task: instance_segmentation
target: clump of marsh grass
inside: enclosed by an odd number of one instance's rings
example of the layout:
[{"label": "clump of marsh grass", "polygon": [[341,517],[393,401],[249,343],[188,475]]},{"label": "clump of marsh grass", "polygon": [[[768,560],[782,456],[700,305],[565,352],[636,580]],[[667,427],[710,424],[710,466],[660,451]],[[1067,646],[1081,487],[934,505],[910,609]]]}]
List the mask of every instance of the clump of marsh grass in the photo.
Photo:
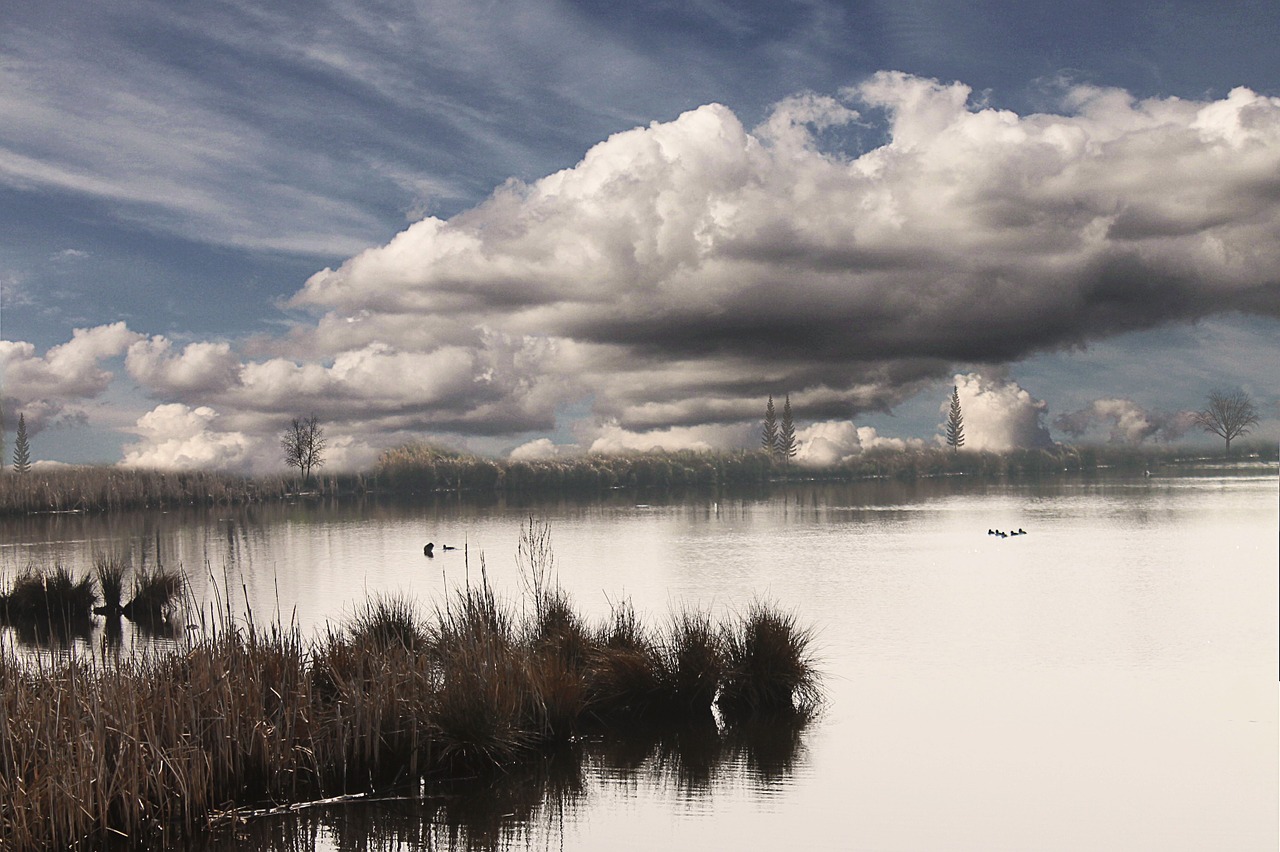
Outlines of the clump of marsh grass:
[{"label": "clump of marsh grass", "polygon": [[423,651],[430,646],[430,631],[413,601],[403,595],[379,594],[367,601],[357,610],[348,623],[347,632],[352,642],[358,645],[367,643],[376,648],[383,649],[398,647],[413,652]]},{"label": "clump of marsh grass", "polygon": [[182,599],[184,588],[184,578],[180,572],[157,565],[149,570],[143,569],[135,575],[132,598],[122,609],[123,614],[133,621],[152,624],[162,624],[170,621]]},{"label": "clump of marsh grass", "polygon": [[482,563],[480,584],[460,590],[443,612],[437,608],[435,694],[430,715],[438,736],[440,757],[453,771],[484,772],[514,760],[534,745],[539,731],[530,728],[532,687],[529,668],[517,650],[512,611],[497,600]]},{"label": "clump of marsh grass", "polygon": [[679,715],[696,714],[709,714],[725,669],[725,659],[721,632],[713,623],[709,613],[699,610],[684,609],[673,616],[668,627],[668,633],[658,645],[659,704],[668,712]]},{"label": "clump of marsh grass", "polygon": [[92,579],[87,576],[76,577],[64,566],[57,564],[52,569],[42,570],[30,566],[15,578],[7,594],[0,596],[0,618],[19,627],[48,625],[67,626],[88,622],[97,598]]},{"label": "clump of marsh grass", "polygon": [[798,714],[806,717],[815,711],[820,697],[819,675],[812,658],[812,631],[798,627],[794,615],[779,611],[777,607],[756,601],[749,606],[746,613],[724,630],[722,644],[725,655],[725,672],[717,704],[727,720],[737,720],[765,715]]},{"label": "clump of marsh grass", "polygon": [[660,659],[653,641],[638,619],[633,606],[628,599],[612,606],[609,621],[601,632],[601,639],[590,661],[590,679],[589,686],[593,711],[599,716],[606,718],[616,715],[643,717],[652,711],[661,693]]},{"label": "clump of marsh grass", "polygon": [[94,610],[97,614],[119,615],[122,611],[124,580],[129,568],[127,561],[121,557],[99,553],[94,557],[94,571],[101,592],[102,606]]}]

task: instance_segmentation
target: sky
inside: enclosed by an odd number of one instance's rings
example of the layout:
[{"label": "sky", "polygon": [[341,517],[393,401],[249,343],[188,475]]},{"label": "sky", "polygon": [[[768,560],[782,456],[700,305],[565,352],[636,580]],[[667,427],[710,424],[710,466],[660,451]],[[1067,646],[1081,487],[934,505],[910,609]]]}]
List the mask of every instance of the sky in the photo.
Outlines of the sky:
[{"label": "sky", "polygon": [[823,464],[879,446],[937,445],[953,386],[965,412],[967,448],[995,450],[1067,442],[1211,442],[1189,419],[1212,389],[1244,389],[1259,409],[1254,437],[1280,441],[1280,5],[1270,0],[1140,2],[634,2],[201,2],[0,2],[0,388],[8,458],[21,412],[36,461],[270,472],[284,468],[278,438],[289,419],[314,413],[325,427],[330,469],[367,468],[386,449],[416,440],[502,457],[534,458],[594,451],[754,447],[767,397],[790,398],[805,460]]}]

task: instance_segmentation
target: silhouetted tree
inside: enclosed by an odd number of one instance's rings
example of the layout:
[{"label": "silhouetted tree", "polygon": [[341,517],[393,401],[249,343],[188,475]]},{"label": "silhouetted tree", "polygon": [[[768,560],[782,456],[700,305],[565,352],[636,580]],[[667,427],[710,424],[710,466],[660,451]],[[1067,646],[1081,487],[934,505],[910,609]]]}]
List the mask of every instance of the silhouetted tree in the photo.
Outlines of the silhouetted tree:
[{"label": "silhouetted tree", "polygon": [[763,423],[761,445],[771,456],[777,454],[777,450],[779,434],[775,408],[771,394],[768,399],[765,416]]},{"label": "silhouetted tree", "polygon": [[326,440],[323,433],[323,428],[318,424],[317,417],[313,414],[308,418],[294,418],[281,437],[281,446],[284,451],[286,464],[299,469],[302,481],[304,485],[309,479],[312,469],[324,465],[323,453],[326,447]]},{"label": "silhouetted tree", "polygon": [[25,415],[20,412],[17,430],[13,458],[13,471],[18,474],[27,474],[30,469],[30,449],[25,422]]},{"label": "silhouetted tree", "polygon": [[5,433],[5,425],[3,413],[2,400],[3,396],[2,389],[0,389],[0,472],[3,472],[5,461],[6,450]]},{"label": "silhouetted tree", "polygon": [[796,456],[798,449],[796,439],[794,423],[792,416],[792,411],[789,400],[789,393],[785,398],[781,424],[777,438],[777,454],[784,462],[788,462]]},{"label": "silhouetted tree", "polygon": [[1231,441],[1235,438],[1248,434],[1251,427],[1258,423],[1258,416],[1250,396],[1242,390],[1228,391],[1213,390],[1209,393],[1207,406],[1195,415],[1195,422],[1206,431],[1214,433],[1225,439],[1225,451],[1229,456]]},{"label": "silhouetted tree", "polygon": [[963,417],[958,394],[958,387],[953,386],[945,437],[947,445],[951,447],[955,454],[964,443]]}]

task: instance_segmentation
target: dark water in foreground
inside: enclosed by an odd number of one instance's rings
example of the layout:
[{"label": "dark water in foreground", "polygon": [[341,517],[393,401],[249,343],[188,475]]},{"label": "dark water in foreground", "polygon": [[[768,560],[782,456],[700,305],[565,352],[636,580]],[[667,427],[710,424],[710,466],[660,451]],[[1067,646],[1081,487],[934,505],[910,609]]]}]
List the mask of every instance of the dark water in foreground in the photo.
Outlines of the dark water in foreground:
[{"label": "dark water in foreground", "polygon": [[[522,520],[531,513],[550,522],[559,578],[586,616],[601,617],[624,595],[650,624],[681,603],[734,612],[759,597],[774,600],[817,628],[829,701],[824,716],[803,733],[770,731],[730,740],[714,730],[586,744],[477,790],[411,791],[407,799],[336,807],[253,821],[207,848],[312,849],[499,849],[1275,850],[1279,842],[1277,697],[1278,488],[1275,467],[1182,477],[985,485],[953,480],[912,485],[792,486],[759,498],[679,500],[624,495],[592,504],[269,507],[247,511],[92,518],[64,516],[5,523],[0,570],[7,577],[31,560],[87,566],[95,552],[116,551],[182,565],[202,606],[231,596],[236,612],[296,621],[306,634],[342,617],[371,592],[406,591],[430,606],[484,565],[494,586],[514,601],[521,591],[514,556]],[[426,540],[468,547],[424,558]],[[1029,535],[999,540],[986,530],[1020,528]]]}]

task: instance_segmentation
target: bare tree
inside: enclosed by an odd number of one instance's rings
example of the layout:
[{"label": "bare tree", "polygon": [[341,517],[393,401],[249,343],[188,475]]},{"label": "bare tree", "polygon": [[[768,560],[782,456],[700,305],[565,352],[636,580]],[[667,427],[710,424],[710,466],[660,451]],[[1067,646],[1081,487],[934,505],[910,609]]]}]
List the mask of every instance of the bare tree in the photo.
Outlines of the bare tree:
[{"label": "bare tree", "polygon": [[1206,431],[1214,433],[1225,439],[1226,454],[1230,455],[1230,447],[1232,439],[1248,434],[1251,427],[1258,423],[1257,412],[1250,396],[1242,390],[1226,391],[1215,390],[1210,392],[1207,406],[1195,414],[1195,423]]},{"label": "bare tree", "polygon": [[964,443],[963,417],[958,394],[958,387],[953,386],[945,437],[947,445],[951,447],[955,454]]},{"label": "bare tree", "polygon": [[312,414],[309,418],[293,418],[290,424],[281,436],[281,445],[285,455],[286,464],[299,469],[303,483],[308,482],[312,469],[324,465],[323,455],[326,445],[323,429],[318,423],[316,416]]}]

